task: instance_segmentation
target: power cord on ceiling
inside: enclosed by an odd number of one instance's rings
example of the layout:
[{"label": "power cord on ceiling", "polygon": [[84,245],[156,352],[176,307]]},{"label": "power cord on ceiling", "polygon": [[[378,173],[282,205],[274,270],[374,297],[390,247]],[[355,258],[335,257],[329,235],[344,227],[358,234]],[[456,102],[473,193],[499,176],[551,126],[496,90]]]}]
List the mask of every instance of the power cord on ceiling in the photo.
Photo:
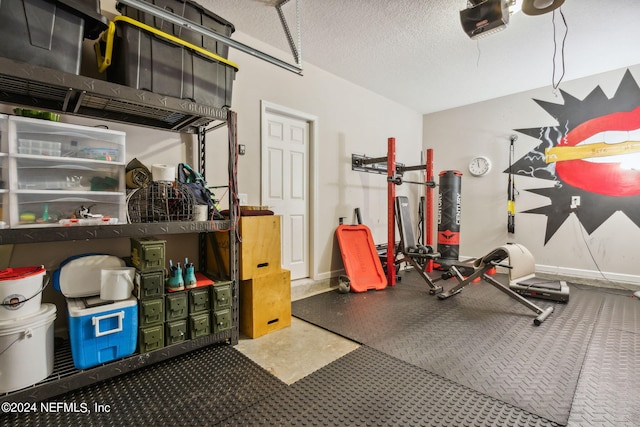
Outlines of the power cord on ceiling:
[{"label": "power cord on ceiling", "polygon": [[552,13],[553,35],[553,40],[554,46],[552,66],[553,66],[552,75],[552,84],[554,92],[557,90],[560,84],[564,77],[566,68],[565,67],[565,45],[568,32],[568,27],[566,19],[563,13],[561,8],[559,10],[560,16],[561,16],[565,27],[565,31],[564,35],[562,39],[561,52],[561,56],[562,72],[557,82],[555,81],[556,77],[556,59],[558,47],[557,45],[556,26],[555,20],[556,14],[555,9]]}]

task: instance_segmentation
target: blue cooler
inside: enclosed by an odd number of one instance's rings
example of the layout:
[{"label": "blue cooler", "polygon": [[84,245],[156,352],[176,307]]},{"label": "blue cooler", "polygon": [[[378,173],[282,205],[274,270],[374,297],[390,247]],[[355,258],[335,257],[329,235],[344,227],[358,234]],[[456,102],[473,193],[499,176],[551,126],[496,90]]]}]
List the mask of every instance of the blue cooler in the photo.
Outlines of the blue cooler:
[{"label": "blue cooler", "polygon": [[74,365],[77,369],[85,369],[124,357],[132,354],[136,348],[138,321],[138,307],[136,298],[133,296],[127,299],[118,301],[108,301],[102,300],[98,297],[80,298],[67,298],[69,330],[72,354]]}]

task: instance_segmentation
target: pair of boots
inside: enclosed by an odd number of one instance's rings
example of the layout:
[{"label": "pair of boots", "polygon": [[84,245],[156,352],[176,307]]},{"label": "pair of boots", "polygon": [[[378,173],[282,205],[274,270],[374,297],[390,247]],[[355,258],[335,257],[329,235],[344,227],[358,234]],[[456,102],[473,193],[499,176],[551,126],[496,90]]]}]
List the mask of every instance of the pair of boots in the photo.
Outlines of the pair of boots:
[{"label": "pair of boots", "polygon": [[169,275],[166,281],[166,287],[170,290],[175,291],[184,290],[185,288],[192,288],[196,287],[196,278],[193,263],[189,263],[187,258],[185,258],[184,269],[184,278],[182,272],[179,261],[175,267],[171,259],[169,262],[170,266]]}]

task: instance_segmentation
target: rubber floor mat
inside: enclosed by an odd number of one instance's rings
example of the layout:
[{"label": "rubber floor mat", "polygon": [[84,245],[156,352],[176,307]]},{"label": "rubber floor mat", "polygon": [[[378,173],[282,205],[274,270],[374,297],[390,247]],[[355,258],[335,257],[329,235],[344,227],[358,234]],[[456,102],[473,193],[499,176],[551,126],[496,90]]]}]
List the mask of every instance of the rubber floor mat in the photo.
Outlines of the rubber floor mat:
[{"label": "rubber floor mat", "polygon": [[607,427],[640,425],[640,406],[637,401],[640,394],[640,300],[611,292],[605,298],[603,309],[596,323],[575,395],[569,420],[570,425]]},{"label": "rubber floor mat", "polygon": [[224,422],[228,426],[261,425],[270,426],[441,426],[513,426],[526,427],[559,425],[513,406],[482,394],[366,346],[362,346],[292,385],[283,393],[262,401]]},{"label": "rubber floor mat", "polygon": [[285,384],[230,346],[212,346],[118,377],[61,395],[44,403],[52,406],[49,413],[38,403],[34,411],[23,410],[21,415],[13,414],[0,418],[2,426],[143,426],[207,426],[224,424],[224,420],[263,399],[268,398],[287,388]]},{"label": "rubber floor mat", "polygon": [[602,296],[578,289],[571,289],[571,300],[567,305],[541,300],[534,300],[542,309],[554,304],[555,312],[538,328],[533,325],[534,313],[485,282],[471,285],[452,298],[441,300],[428,294],[428,287],[414,272],[404,272],[401,284],[383,291],[363,294],[344,294],[330,292],[294,302],[292,312],[294,316],[371,347],[421,368],[560,424],[567,424],[572,401],[593,327],[603,301]]}]

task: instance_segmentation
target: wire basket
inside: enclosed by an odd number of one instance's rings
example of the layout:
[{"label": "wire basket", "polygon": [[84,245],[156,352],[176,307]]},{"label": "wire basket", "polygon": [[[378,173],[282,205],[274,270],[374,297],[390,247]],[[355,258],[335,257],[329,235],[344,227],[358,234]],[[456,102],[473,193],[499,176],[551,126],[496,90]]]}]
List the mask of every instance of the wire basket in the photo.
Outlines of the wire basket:
[{"label": "wire basket", "polygon": [[195,198],[191,190],[184,184],[177,182],[166,182],[154,181],[141,188],[132,190],[127,197],[129,223],[165,222],[186,221],[190,221],[194,220],[195,214]]}]

